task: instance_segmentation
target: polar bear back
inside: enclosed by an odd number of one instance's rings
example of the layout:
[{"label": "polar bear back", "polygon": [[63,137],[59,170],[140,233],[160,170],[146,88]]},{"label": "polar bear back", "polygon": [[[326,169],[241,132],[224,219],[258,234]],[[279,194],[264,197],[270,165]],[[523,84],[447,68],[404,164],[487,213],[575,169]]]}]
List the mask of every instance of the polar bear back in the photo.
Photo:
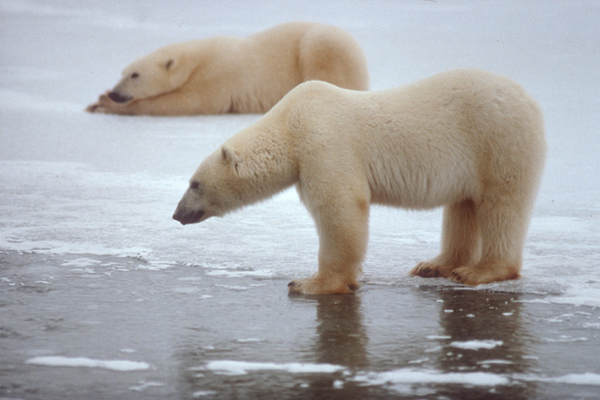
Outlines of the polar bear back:
[{"label": "polar bear back", "polygon": [[[231,46],[233,57],[240,73],[236,83],[238,88],[230,88],[239,105],[236,109],[263,112],[269,109],[298,84],[312,80],[321,80],[343,88],[355,90],[368,90],[368,74],[365,57],[360,47],[351,35],[337,27],[307,22],[294,22],[277,26],[257,33],[239,41],[237,47]],[[259,109],[253,108],[257,98],[262,99]]]},{"label": "polar bear back", "polygon": [[357,90],[368,90],[368,74],[366,61],[363,51],[351,35],[339,28],[332,26],[306,22],[290,22],[262,31],[245,38],[227,37],[216,37],[167,46],[161,50],[187,56],[192,64],[189,80],[184,87],[190,92],[206,87],[206,82],[211,82],[211,89],[214,93],[214,103],[241,113],[252,112],[257,113],[266,112],[291,90],[302,82],[313,80],[322,80],[343,88]]},{"label": "polar bear back", "polygon": [[283,101],[282,107],[291,107],[303,129],[293,128],[297,132],[306,132],[297,140],[299,163],[306,171],[326,160],[335,160],[335,168],[350,170],[359,168],[356,174],[363,174],[368,180],[372,202],[411,208],[430,208],[453,203],[465,198],[479,198],[492,187],[519,192],[521,187],[536,186],[543,168],[545,153],[545,142],[541,112],[533,99],[517,84],[507,78],[478,70],[454,70],[397,89],[375,92],[362,92],[343,90],[322,82],[304,83]]}]

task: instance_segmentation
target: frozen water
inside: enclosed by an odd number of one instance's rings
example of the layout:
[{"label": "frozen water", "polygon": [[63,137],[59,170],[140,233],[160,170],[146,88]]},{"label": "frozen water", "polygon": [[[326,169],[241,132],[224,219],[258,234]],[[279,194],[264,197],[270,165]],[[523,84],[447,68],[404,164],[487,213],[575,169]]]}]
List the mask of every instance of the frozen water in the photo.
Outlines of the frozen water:
[{"label": "frozen water", "polygon": [[[280,398],[333,397],[355,398],[424,397],[598,398],[600,393],[600,251],[600,139],[600,94],[600,5],[589,1],[394,1],[212,2],[173,1],[149,4],[125,0],[90,1],[3,0],[0,4],[2,39],[0,54],[0,398],[263,398],[277,392]],[[353,298],[309,299],[287,298],[286,282],[310,275],[316,270],[318,239],[311,220],[293,190],[225,217],[184,228],[170,218],[196,166],[225,139],[258,119],[258,115],[203,116],[176,118],[126,117],[87,114],[82,110],[119,79],[120,71],[137,57],[168,43],[217,35],[244,36],[278,23],[301,19],[340,25],[356,37],[367,54],[373,90],[395,87],[455,67],[479,67],[515,78],[539,101],[545,115],[549,148],[547,167],[530,228],[521,280],[467,288],[443,280],[412,278],[406,274],[418,262],[437,254],[442,212],[410,212],[374,206],[371,216],[371,232],[362,290]],[[151,368],[126,372],[108,366],[145,365]],[[236,369],[246,375],[229,376],[216,373]]]}]

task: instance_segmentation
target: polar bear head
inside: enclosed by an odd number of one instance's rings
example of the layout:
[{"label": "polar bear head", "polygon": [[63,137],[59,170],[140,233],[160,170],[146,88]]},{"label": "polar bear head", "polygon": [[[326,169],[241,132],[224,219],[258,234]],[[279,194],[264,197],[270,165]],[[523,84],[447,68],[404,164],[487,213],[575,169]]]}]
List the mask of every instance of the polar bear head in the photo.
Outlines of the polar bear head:
[{"label": "polar bear head", "polygon": [[272,114],[273,110],[271,112],[252,125],[244,129],[228,140],[202,162],[189,181],[189,186],[177,206],[173,219],[185,224],[201,222],[213,216],[222,216],[227,213],[271,197],[297,182],[299,175],[299,169],[293,148],[294,140],[290,140],[287,130],[280,125],[286,121],[278,112]]},{"label": "polar bear head", "polygon": [[237,152],[224,144],[220,149],[209,156],[202,163],[190,180],[189,186],[179,203],[172,218],[183,224],[197,223],[205,220],[213,216],[220,216],[244,205],[240,202],[244,184],[244,180],[239,167],[241,160]]},{"label": "polar bear head", "polygon": [[123,70],[121,79],[108,95],[110,99],[118,103],[124,103],[135,100],[139,100],[157,96],[171,92],[182,86],[189,78],[196,65],[191,65],[189,54],[179,45],[167,46],[140,58]]}]

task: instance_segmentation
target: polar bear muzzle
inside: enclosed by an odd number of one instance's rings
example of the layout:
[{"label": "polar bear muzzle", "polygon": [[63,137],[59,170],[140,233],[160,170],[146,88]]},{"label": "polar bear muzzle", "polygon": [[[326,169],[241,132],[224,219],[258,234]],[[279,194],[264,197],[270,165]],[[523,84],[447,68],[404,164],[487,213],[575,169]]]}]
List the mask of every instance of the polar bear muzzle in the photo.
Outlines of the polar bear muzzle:
[{"label": "polar bear muzzle", "polygon": [[112,91],[108,93],[108,97],[113,101],[117,103],[125,103],[133,99],[132,98],[131,96],[123,95],[116,91]]},{"label": "polar bear muzzle", "polygon": [[200,222],[205,213],[204,210],[200,210],[192,212],[186,212],[178,208],[175,212],[172,218],[178,221],[183,225],[189,224],[196,223]]}]

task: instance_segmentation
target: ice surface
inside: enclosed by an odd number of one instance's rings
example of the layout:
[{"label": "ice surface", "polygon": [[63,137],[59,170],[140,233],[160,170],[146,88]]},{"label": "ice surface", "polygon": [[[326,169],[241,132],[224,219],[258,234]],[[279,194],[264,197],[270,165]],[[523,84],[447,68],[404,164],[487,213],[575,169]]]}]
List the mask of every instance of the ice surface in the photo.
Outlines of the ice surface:
[{"label": "ice surface", "polygon": [[[600,223],[600,112],[600,4],[588,1],[328,1],[191,2],[178,0],[166,2],[51,0],[1,0],[2,42],[0,46],[0,352],[0,398],[208,398],[239,395],[237,388],[274,388],[281,393],[331,394],[330,388],[346,398],[387,398],[390,393],[426,398],[481,397],[506,394],[505,398],[597,398],[599,393]],[[531,223],[521,280],[466,288],[444,280],[411,278],[406,274],[418,262],[435,256],[439,248],[441,210],[418,213],[373,206],[363,287],[354,299],[287,299],[286,282],[315,273],[319,242],[312,221],[293,190],[225,217],[184,228],[170,218],[198,163],[231,135],[261,118],[256,115],[203,116],[178,118],[126,117],[87,114],[82,110],[119,79],[120,71],[137,57],[169,43],[217,35],[245,36],[278,23],[299,19],[335,24],[349,31],[366,50],[373,90],[399,86],[454,67],[478,67],[515,78],[538,100],[544,113],[549,147],[547,166]],[[108,368],[110,380],[76,367]],[[146,362],[118,361],[127,352]],[[60,357],[55,354],[86,354],[92,358]],[[138,366],[129,374],[114,373]]]},{"label": "ice surface", "polygon": [[[284,249],[291,241],[308,242],[306,254],[314,254],[315,241],[312,225],[292,191],[266,206],[183,232],[167,218],[198,161],[226,137],[257,118],[253,116],[156,120],[144,117],[125,122],[120,118],[85,115],[79,111],[118,78],[118,71],[135,56],[133,49],[149,31],[154,38],[162,29],[163,42],[224,33],[246,34],[299,11],[270,6],[273,13],[256,20],[238,19],[248,7],[235,7],[234,16],[224,12],[225,5],[201,14],[211,15],[212,25],[178,12],[182,7],[138,9],[128,2],[92,6],[77,2],[63,2],[59,5],[25,1],[6,1],[2,3],[6,31],[15,38],[2,46],[0,106],[2,114],[2,231],[0,247],[6,250],[131,256],[146,255],[169,261],[196,261],[195,251],[187,253],[201,231],[211,237],[215,230],[243,232],[232,240],[244,243],[239,254],[255,254],[268,248],[257,245],[265,237],[280,236],[270,223],[261,224],[266,210],[295,223],[291,235],[285,223]],[[554,301],[597,306],[598,284],[590,281],[598,267],[598,166],[597,113],[592,112],[600,103],[595,88],[598,81],[594,18],[598,6],[575,3],[567,7],[559,3],[518,3],[479,6],[457,3],[433,5],[426,2],[407,4],[379,3],[368,10],[332,2],[326,14],[340,15],[334,22],[351,31],[363,45],[369,58],[374,89],[394,86],[455,66],[480,66],[508,74],[519,81],[539,99],[546,114],[550,147],[548,169],[534,218],[526,256],[525,279],[535,290],[567,292]],[[386,243],[436,248],[440,214],[405,213],[378,208],[374,213],[371,255],[365,268],[370,279],[386,277],[390,272],[376,256],[389,254]],[[44,41],[53,44],[66,33],[75,39],[49,51],[18,28],[19,19],[43,20]],[[91,37],[84,42],[95,44],[81,49],[82,34],[100,27],[110,34],[106,38]],[[316,6],[298,14],[308,19],[324,19]],[[474,14],[471,24],[457,23],[464,12]],[[113,47],[117,37],[128,36],[123,49]],[[444,42],[436,39],[450,31],[454,36]],[[157,46],[151,38],[143,46],[149,50]],[[495,25],[489,26],[487,17],[496,16]],[[125,245],[132,242],[148,244],[141,247]],[[69,67],[56,61],[69,59]],[[222,243],[221,237],[214,237],[214,243]],[[400,235],[395,226],[404,227]],[[414,254],[413,246],[406,253]]]}]

